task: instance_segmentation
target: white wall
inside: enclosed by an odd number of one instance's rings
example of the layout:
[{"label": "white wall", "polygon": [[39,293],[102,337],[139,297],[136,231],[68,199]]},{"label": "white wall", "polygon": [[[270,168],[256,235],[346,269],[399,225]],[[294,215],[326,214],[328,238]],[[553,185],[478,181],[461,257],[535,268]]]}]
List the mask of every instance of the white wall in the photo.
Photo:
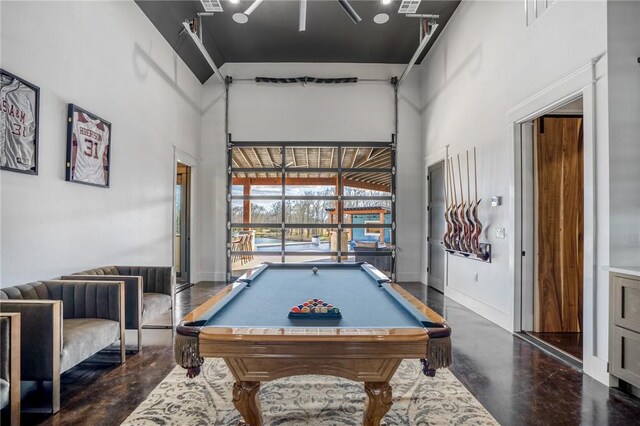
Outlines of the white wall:
[{"label": "white wall", "polygon": [[[448,259],[448,283],[445,294],[510,331],[514,328],[515,292],[515,221],[514,217],[515,167],[512,127],[508,122],[509,111],[567,75],[588,64],[607,51],[607,5],[605,1],[557,2],[531,25],[525,26],[523,2],[463,1],[421,65],[423,113],[422,117],[424,154],[427,159],[437,157],[449,144],[449,154],[456,155],[476,146],[478,150],[479,196],[483,200],[478,211],[485,228],[485,239],[493,245],[493,259],[491,265],[453,257]],[[595,317],[584,319],[596,325],[593,353],[585,353],[585,371],[601,378],[606,376],[607,349],[608,299],[606,273],[599,273],[596,292],[605,296],[596,298]],[[608,183],[606,73],[606,66],[604,75],[600,75],[596,86],[598,191]],[[606,193],[598,192],[601,196],[597,199],[598,226],[608,230],[608,198]],[[598,241],[608,255],[608,240],[603,229],[598,229]],[[489,199],[495,195],[503,196],[503,206],[490,208]],[[506,228],[506,239],[495,239],[495,230],[499,227]],[[599,250],[596,269],[607,264],[609,256],[601,256]],[[591,364],[597,364],[598,372],[590,371]],[[478,283],[473,280],[473,273],[478,273]],[[591,363],[591,355],[600,361]]]},{"label": "white wall", "polygon": [[[1,15],[1,67],[39,86],[41,90],[39,176],[34,176],[2,171],[1,194],[2,217],[0,244],[2,255],[1,286],[8,286],[110,264],[172,265],[173,145],[194,156],[199,156],[201,85],[134,2],[7,2],[0,3]],[[74,103],[112,122],[111,189],[105,189],[65,182],[66,114],[68,103]]]},{"label": "white wall", "polygon": [[611,265],[640,266],[640,72],[640,65],[636,62],[640,55],[640,2],[628,1],[608,1],[608,39],[609,115],[610,120],[609,133],[610,150],[611,232]]},{"label": "white wall", "polygon": [[[235,140],[298,141],[389,141],[394,130],[393,90],[390,83],[374,82],[362,82],[352,85],[287,85],[259,84],[237,80],[259,76],[286,77],[305,75],[323,77],[355,76],[361,78],[379,78],[388,79],[401,73],[404,67],[370,64],[225,64],[222,71],[236,80],[230,87],[229,104],[229,130]],[[213,77],[205,85],[203,100],[201,183],[201,222],[203,238],[201,249],[202,279],[223,279],[225,270],[225,201],[226,187],[224,147],[224,99],[222,85]],[[398,170],[398,214],[399,280],[418,280],[420,272],[421,246],[419,238],[421,234],[421,197],[422,189],[420,167],[422,149],[419,138],[419,79],[417,73],[402,86],[399,99]]]}]

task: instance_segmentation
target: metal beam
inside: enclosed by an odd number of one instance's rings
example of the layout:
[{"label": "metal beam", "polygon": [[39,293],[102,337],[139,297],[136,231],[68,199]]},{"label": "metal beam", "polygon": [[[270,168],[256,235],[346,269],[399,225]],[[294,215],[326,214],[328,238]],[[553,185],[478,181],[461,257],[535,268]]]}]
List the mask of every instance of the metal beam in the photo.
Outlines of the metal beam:
[{"label": "metal beam", "polygon": [[337,0],[340,5],[343,9],[349,16],[355,24],[359,23],[362,19],[361,18],[355,11],[352,6],[351,6],[347,0]]},{"label": "metal beam", "polygon": [[192,32],[190,26],[188,19],[187,21],[183,22],[183,26],[198,48],[206,61],[212,69],[217,77],[224,86],[226,86],[226,77],[218,68],[213,60],[210,56],[203,44],[196,33]]},{"label": "metal beam", "polygon": [[400,87],[402,83],[409,73],[426,47],[431,38],[438,28],[439,24],[436,23],[432,24],[432,29],[430,33],[425,35],[414,54],[411,59],[409,63],[398,80],[397,87]]}]

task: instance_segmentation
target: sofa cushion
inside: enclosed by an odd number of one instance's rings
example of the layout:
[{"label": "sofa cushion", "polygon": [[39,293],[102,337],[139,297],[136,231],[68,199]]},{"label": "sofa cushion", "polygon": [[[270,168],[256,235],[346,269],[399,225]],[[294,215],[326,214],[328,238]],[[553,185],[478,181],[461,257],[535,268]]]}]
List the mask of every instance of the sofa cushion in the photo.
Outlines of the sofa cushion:
[{"label": "sofa cushion", "polygon": [[171,308],[171,296],[165,294],[155,293],[143,293],[143,304],[142,325],[147,324]]},{"label": "sofa cushion", "polygon": [[14,299],[31,300],[50,299],[49,291],[45,284],[41,282],[34,282],[26,284],[10,287],[6,287],[0,290],[0,299]]},{"label": "sofa cushion", "polygon": [[82,361],[120,339],[120,326],[118,322],[110,320],[93,318],[80,318],[78,319],[65,319],[63,322],[63,341],[61,353],[61,372],[66,371]]},{"label": "sofa cushion", "polygon": [[9,402],[9,396],[10,386],[9,382],[3,379],[0,379],[0,408],[4,408],[8,406]]}]

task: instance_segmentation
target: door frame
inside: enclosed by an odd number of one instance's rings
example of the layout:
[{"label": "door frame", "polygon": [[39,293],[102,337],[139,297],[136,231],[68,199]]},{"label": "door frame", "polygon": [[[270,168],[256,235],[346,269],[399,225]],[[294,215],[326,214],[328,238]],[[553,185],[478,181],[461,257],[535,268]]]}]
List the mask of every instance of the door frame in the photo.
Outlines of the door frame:
[{"label": "door frame", "polygon": [[[579,118],[583,121],[582,126],[584,127],[584,116],[582,112],[557,113],[555,109],[551,114],[546,114],[521,124],[521,131],[522,167],[521,174],[522,182],[521,186],[522,194],[522,250],[527,253],[531,253],[531,256],[525,256],[522,260],[522,292],[521,331],[528,332],[536,330],[536,303],[539,304],[538,265],[538,259],[536,255],[538,248],[538,232],[539,226],[537,180],[537,159],[536,142],[537,142],[535,120],[545,118]],[[582,93],[577,97],[569,101],[572,102],[578,99],[582,100]],[[583,182],[585,177],[583,166]]]},{"label": "door frame", "polygon": [[522,160],[522,138],[524,126],[536,118],[552,112],[561,106],[581,97],[583,100],[584,210],[583,309],[583,367],[585,372],[603,382],[608,382],[602,371],[602,365],[598,365],[595,340],[596,324],[596,228],[596,104],[595,100],[597,76],[596,67],[600,58],[595,58],[585,65],[507,112],[507,135],[514,162],[512,195],[509,205],[515,237],[509,241],[513,262],[509,263],[514,282],[512,298],[513,330],[517,332],[523,331],[523,315],[529,315],[523,308],[525,301],[523,297],[533,297],[533,291],[527,292],[523,287],[533,271],[528,270],[534,263],[529,261],[533,256],[526,256],[526,251],[532,249],[526,235],[532,235],[533,221],[524,214],[523,203],[526,198],[523,188],[523,177],[526,170]]},{"label": "door frame", "polygon": [[[427,176],[429,176],[429,168],[440,162],[444,161],[444,172],[446,177],[448,169],[448,163],[445,161],[448,157],[449,143],[439,150],[425,157],[423,161],[423,168],[424,176],[423,181],[425,185],[423,190],[424,200],[424,210],[426,213],[430,195],[429,188],[427,181]],[[427,270],[429,263],[430,254],[429,252],[430,248],[426,238],[430,233],[429,217],[427,213],[423,217],[423,228],[425,232],[423,239],[423,255],[421,273],[422,283],[428,285],[429,277]],[[446,296],[446,290],[448,286],[448,264],[449,256],[445,254],[444,261],[444,270],[443,285],[444,293]]]},{"label": "door frame", "polygon": [[[189,232],[192,236],[196,235],[193,231],[194,226],[194,213],[196,209],[194,193],[195,183],[195,169],[197,165],[196,158],[174,146],[172,184],[172,201],[173,199],[172,209],[171,236],[172,258],[171,263],[177,275],[177,271],[175,261],[176,248],[175,237],[177,231],[176,226],[176,217],[175,206],[177,193],[176,189],[177,163],[179,162],[191,168],[189,191],[188,197],[190,201],[189,212]],[[194,238],[190,237],[188,241],[189,263],[189,283],[197,283],[195,271],[195,258],[193,249],[194,245]]]}]

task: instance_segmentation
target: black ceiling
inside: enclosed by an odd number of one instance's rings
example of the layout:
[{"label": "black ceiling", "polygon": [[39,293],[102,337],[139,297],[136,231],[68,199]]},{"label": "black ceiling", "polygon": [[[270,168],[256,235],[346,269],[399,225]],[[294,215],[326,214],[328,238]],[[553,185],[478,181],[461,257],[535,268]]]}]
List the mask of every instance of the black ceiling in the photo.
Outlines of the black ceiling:
[{"label": "black ceiling", "polygon": [[[246,11],[253,0],[242,0],[236,5],[227,0],[220,0],[225,12],[203,17],[203,42],[217,66],[221,66],[227,62],[326,62],[359,63],[408,63],[419,43],[419,20],[397,13],[401,1],[395,0],[389,5],[382,5],[379,0],[351,0],[351,4],[363,20],[355,25],[335,0],[308,0],[306,32],[298,32],[299,2],[292,0],[266,0],[256,8],[246,24],[237,24],[232,18],[233,13]],[[167,1],[163,0],[135,0],[138,5],[201,82],[205,82],[213,73],[188,35],[179,35],[184,20],[194,18],[197,12],[204,12],[200,0]],[[440,15],[438,29],[430,41],[422,56],[427,52],[459,4],[459,0],[434,1],[422,0],[417,13]],[[390,19],[386,24],[378,25],[373,22],[373,17],[380,12],[389,13]]]}]

